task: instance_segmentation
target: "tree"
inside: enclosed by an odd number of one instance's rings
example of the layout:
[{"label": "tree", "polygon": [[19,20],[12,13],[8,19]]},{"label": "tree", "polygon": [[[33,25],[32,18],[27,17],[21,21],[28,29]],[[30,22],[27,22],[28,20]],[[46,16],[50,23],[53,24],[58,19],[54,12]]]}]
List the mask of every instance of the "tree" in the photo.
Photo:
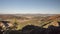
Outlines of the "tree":
[{"label": "tree", "polygon": [[15,31],[17,29],[17,25],[18,25],[16,18],[15,17],[15,21],[13,25],[15,25],[13,27]]}]

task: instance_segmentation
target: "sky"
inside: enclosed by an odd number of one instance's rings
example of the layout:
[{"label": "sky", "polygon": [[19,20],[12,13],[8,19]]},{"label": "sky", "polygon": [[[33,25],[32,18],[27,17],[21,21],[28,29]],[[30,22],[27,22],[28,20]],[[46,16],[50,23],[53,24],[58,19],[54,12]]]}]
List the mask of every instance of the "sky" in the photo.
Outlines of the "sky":
[{"label": "sky", "polygon": [[60,0],[0,0],[0,14],[60,14]]}]

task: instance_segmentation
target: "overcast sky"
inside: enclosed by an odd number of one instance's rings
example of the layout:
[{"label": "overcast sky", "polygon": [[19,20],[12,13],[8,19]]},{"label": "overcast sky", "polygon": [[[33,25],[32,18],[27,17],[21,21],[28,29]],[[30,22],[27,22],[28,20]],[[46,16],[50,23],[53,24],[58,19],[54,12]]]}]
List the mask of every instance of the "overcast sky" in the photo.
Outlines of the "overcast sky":
[{"label": "overcast sky", "polygon": [[0,0],[0,14],[18,14],[22,13],[23,14],[28,14],[26,13],[30,14],[28,13],[36,14],[34,13],[47,14],[60,14],[60,0]]}]

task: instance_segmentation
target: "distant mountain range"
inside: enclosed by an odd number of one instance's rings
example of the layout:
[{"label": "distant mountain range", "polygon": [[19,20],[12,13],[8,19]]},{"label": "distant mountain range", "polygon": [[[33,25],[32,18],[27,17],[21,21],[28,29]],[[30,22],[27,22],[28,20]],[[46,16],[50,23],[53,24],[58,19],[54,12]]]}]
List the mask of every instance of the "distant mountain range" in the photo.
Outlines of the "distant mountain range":
[{"label": "distant mountain range", "polygon": [[51,16],[56,15],[60,15],[60,14],[0,14],[0,15],[4,15],[9,16],[7,15],[13,16],[11,15],[16,16]]}]

